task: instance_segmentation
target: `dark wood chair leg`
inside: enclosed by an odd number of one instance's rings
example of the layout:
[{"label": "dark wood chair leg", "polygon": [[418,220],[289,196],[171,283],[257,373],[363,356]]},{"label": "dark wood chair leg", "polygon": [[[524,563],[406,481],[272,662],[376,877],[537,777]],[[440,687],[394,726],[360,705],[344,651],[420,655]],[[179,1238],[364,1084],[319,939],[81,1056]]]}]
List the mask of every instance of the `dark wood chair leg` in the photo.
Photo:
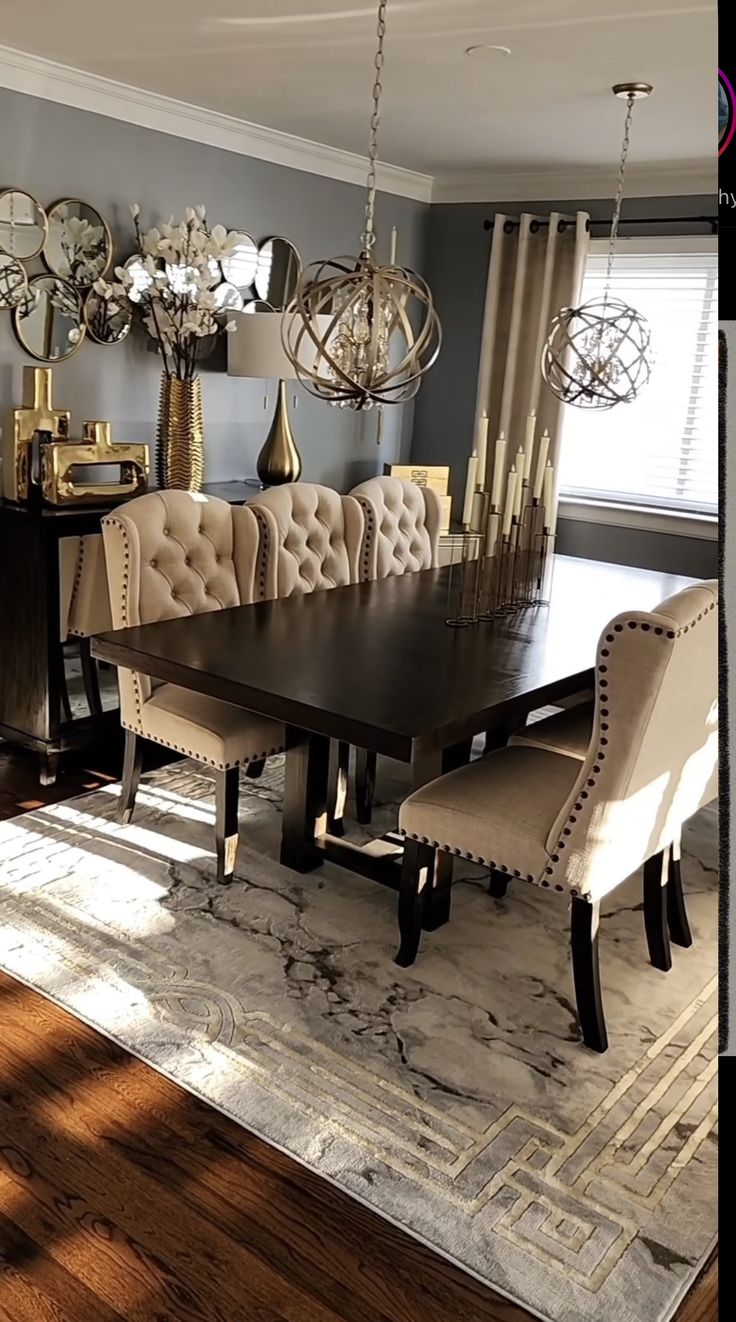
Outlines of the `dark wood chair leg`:
[{"label": "dark wood chair leg", "polygon": [[118,820],[123,824],[127,825],[132,818],[142,765],[143,749],[143,739],[133,731],[125,729],[125,738],[124,757],[121,792],[118,808]]},{"label": "dark wood chair leg", "polygon": [[661,971],[668,972],[672,966],[672,962],[667,918],[668,906],[668,873],[669,851],[666,850],[653,856],[645,862],[643,872],[643,897],[645,928],[650,960],[653,966]]},{"label": "dark wood chair leg", "polygon": [[265,759],[248,762],[245,772],[246,777],[250,779],[258,779],[262,776],[266,763]]},{"label": "dark wood chair leg", "polygon": [[65,652],[64,645],[60,643],[59,650],[58,679],[60,700],[63,717],[65,721],[71,721],[73,717],[68,687],[65,660]]},{"label": "dark wood chair leg", "polygon": [[216,774],[216,820],[215,829],[217,864],[217,881],[222,884],[227,884],[231,881],[235,866],[238,840],[239,765],[225,770],[218,770]]},{"label": "dark wood chair leg", "polygon": [[424,920],[425,903],[435,870],[436,858],[434,848],[410,839],[405,840],[399,895],[398,916],[400,947],[394,961],[401,967],[409,967],[415,960],[418,952]]},{"label": "dark wood chair leg", "polygon": [[91,654],[91,643],[89,638],[80,638],[79,642],[83,681],[89,711],[92,716],[100,716],[103,712],[96,661]]},{"label": "dark wood chair leg", "polygon": [[330,740],[328,784],[328,832],[339,838],[345,835],[344,816],[348,785],[350,754],[350,744],[343,741]]},{"label": "dark wood chair leg", "polygon": [[591,1049],[601,1053],[607,1050],[608,1044],[601,992],[598,949],[599,905],[578,897],[573,897],[571,908],[571,947],[573,975],[578,1015],[584,1043]]},{"label": "dark wood chair leg", "polygon": [[453,877],[453,857],[449,854],[438,849],[434,854],[434,862],[425,896],[423,910],[423,926],[425,931],[435,931],[450,921]]},{"label": "dark wood chair leg", "polygon": [[376,753],[356,748],[355,753],[355,781],[356,815],[357,821],[361,824],[366,825],[371,823],[375,788],[377,757]]},{"label": "dark wood chair leg", "polygon": [[504,899],[507,893],[510,880],[509,875],[497,870],[492,870],[490,876],[488,888],[488,892],[490,896],[496,899]]},{"label": "dark wood chair leg", "polygon": [[687,915],[682,885],[681,872],[680,849],[678,840],[670,849],[667,891],[667,917],[670,939],[676,945],[686,948],[692,947],[693,940]]}]

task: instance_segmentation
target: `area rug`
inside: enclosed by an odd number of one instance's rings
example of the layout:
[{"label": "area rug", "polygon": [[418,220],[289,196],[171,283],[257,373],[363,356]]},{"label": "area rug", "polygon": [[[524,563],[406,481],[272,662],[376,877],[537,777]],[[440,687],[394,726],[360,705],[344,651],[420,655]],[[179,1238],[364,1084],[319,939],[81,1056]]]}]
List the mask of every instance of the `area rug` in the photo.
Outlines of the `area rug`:
[{"label": "area rug", "polygon": [[[301,877],[277,864],[283,766],[274,758],[260,781],[244,781],[237,880],[226,889],[214,881],[212,784],[204,771],[188,761],[145,778],[133,823],[123,829],[114,820],[117,786],[17,818],[0,826],[0,966],[471,1272],[549,1322],[667,1322],[712,1248],[715,1234],[715,1035],[717,895],[715,814],[707,808],[690,824],[684,843],[684,880],[695,945],[675,951],[670,975],[647,964],[639,877],[611,895],[602,923],[602,973],[611,1047],[600,1057],[581,1047],[573,1009],[567,947],[567,909],[564,899],[518,883],[502,902],[490,898],[480,869],[459,868],[451,924],[425,938],[419,960],[409,971],[396,968],[395,895],[331,866]],[[383,832],[405,787],[387,781],[374,832]]]}]

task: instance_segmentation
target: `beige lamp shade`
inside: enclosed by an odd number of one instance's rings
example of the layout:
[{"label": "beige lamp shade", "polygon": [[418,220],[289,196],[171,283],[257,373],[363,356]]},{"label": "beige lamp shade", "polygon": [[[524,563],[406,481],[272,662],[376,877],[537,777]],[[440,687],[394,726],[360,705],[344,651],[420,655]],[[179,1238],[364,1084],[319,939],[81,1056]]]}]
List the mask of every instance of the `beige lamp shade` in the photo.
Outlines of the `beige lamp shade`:
[{"label": "beige lamp shade", "polygon": [[[284,352],[281,335],[282,313],[275,312],[236,313],[236,329],[227,335],[228,355],[228,375],[243,377],[286,380],[297,379],[295,368]],[[304,367],[309,371],[314,365],[317,354],[316,348],[310,344],[304,343]],[[332,318],[322,315],[316,328],[318,335],[326,334]]]}]

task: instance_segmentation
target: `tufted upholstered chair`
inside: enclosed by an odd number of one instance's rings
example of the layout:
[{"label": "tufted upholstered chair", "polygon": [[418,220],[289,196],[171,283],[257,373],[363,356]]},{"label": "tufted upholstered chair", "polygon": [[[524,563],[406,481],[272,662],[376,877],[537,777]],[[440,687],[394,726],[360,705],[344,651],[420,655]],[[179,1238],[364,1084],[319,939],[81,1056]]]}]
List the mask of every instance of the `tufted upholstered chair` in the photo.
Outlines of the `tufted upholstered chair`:
[{"label": "tufted upholstered chair", "polygon": [[[268,490],[248,506],[259,520],[266,567],[265,596],[273,598],[299,594],[357,583],[360,576],[360,561],[364,532],[364,515],[359,501],[321,485],[297,482]],[[329,829],[333,834],[343,835],[342,821],[347,791],[349,745],[332,740],[330,752],[330,792]]]},{"label": "tufted upholstered chair", "polygon": [[323,486],[302,481],[268,489],[247,507],[258,520],[267,570],[266,596],[279,598],[355,583],[359,581],[359,559],[363,535],[363,515],[359,501]]},{"label": "tufted upholstered chair", "polygon": [[[91,655],[90,640],[93,635],[111,629],[111,616],[102,538],[101,534],[92,534],[80,537],[61,538],[59,543],[60,627],[60,638],[62,645],[71,637],[79,639],[79,647],[85,693],[91,715],[100,715],[102,708],[96,664]],[[62,703],[68,720],[72,717],[63,662],[60,670]]]},{"label": "tufted upholstered chair", "polygon": [[401,940],[398,962],[407,966],[416,957],[422,924],[422,897],[434,874],[435,850],[459,854],[507,875],[571,896],[571,940],[574,983],[583,1039],[593,1050],[606,1050],[607,1040],[599,980],[598,939],[601,900],[644,864],[644,922],[652,964],[665,972],[671,967],[670,936],[679,945],[691,944],[678,872],[669,868],[669,855],[685,821],[716,795],[718,744],[717,711],[717,584],[713,582],[685,589],[650,613],[632,612],[614,618],[601,637],[597,654],[595,702],[592,731],[583,760],[544,747],[519,744],[503,748],[418,790],[401,806],[400,829],[407,836],[399,909]]},{"label": "tufted upholstered chair", "polygon": [[439,562],[439,539],[442,513],[440,500],[433,490],[389,476],[372,478],[353,488],[350,494],[359,501],[364,511],[365,529],[361,554],[361,577],[366,581],[437,567]]},{"label": "tufted upholstered chair", "polygon": [[[439,567],[439,541],[442,512],[440,500],[433,490],[389,476],[378,476],[357,485],[350,493],[361,505],[364,516],[364,530],[360,560],[360,577],[364,582]],[[377,763],[376,753],[355,749],[355,791],[357,820],[363,825],[371,822]],[[350,747],[341,744],[338,755],[340,777],[347,778]]]},{"label": "tufted upholstered chair", "polygon": [[[248,604],[261,597],[262,570],[257,520],[247,509],[240,510],[236,521],[227,502],[184,491],[157,491],[133,499],[104,518],[102,524],[113,626],[118,628]],[[121,719],[126,731],[125,759],[119,818],[130,821],[141,767],[142,739],[148,739],[214,767],[216,771],[216,844],[218,881],[229,881],[234,869],[238,835],[239,768],[284,749],[284,727],[226,702],[120,668]]]}]

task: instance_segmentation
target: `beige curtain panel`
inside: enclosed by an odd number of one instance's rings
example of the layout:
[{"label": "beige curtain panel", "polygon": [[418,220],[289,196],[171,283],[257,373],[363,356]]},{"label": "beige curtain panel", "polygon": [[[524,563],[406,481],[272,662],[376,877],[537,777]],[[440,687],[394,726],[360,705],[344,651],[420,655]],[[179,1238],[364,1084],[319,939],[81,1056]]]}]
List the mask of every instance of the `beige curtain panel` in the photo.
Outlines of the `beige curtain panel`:
[{"label": "beige curtain panel", "polygon": [[[589,214],[580,211],[573,216],[552,212],[548,217],[525,214],[518,218],[495,214],[486,296],[480,360],[474,436],[484,410],[489,418],[485,484],[491,485],[496,437],[503,431],[507,439],[506,467],[508,471],[519,446],[524,444],[527,419],[533,409],[537,413],[536,440],[547,427],[551,440],[549,454],[557,472],[563,406],[543,382],[540,364],[550,322],[561,307],[574,306],[579,300],[589,243]],[[484,474],[478,473],[479,484]]]}]

